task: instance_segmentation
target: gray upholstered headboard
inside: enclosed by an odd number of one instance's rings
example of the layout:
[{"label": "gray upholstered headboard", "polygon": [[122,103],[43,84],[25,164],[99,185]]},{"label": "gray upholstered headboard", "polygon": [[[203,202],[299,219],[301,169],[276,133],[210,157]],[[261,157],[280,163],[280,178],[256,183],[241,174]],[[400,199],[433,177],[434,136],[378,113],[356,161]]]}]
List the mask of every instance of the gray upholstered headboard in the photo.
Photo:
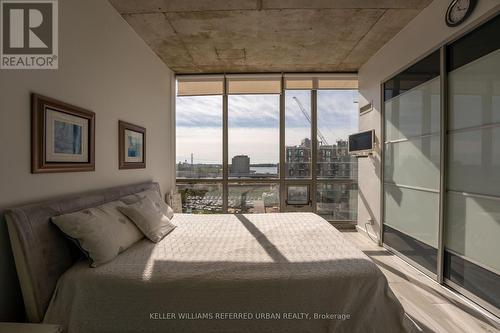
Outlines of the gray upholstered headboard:
[{"label": "gray upholstered headboard", "polygon": [[10,209],[6,211],[7,223],[15,260],[28,319],[31,322],[41,322],[45,313],[60,276],[73,265],[77,258],[73,250],[73,246],[50,221],[50,217],[80,210],[116,200],[124,196],[150,189],[160,190],[158,183],[144,183],[124,186],[74,195],[48,201]]}]

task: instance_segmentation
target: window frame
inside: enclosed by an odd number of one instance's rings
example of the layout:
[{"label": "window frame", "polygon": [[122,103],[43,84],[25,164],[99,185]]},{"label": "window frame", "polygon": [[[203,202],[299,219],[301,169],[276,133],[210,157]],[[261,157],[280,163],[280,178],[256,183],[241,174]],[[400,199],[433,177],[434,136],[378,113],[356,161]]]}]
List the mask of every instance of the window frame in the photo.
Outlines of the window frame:
[{"label": "window frame", "polygon": [[[231,178],[229,173],[228,134],[228,98],[230,94],[228,92],[228,77],[231,78],[231,75],[223,75],[224,86],[222,97],[222,129],[223,133],[222,146],[223,157],[222,162],[223,167],[222,178],[211,179],[203,178],[198,179],[180,178],[175,178],[176,185],[205,184],[222,185],[222,198],[223,202],[222,209],[223,214],[228,212],[229,186],[235,184],[247,185],[246,184],[278,185],[279,189],[279,212],[286,212],[288,207],[292,210],[294,205],[287,205],[287,190],[289,186],[297,186],[309,185],[309,196],[310,204],[306,207],[309,211],[317,213],[317,185],[320,183],[358,183],[358,179],[317,178],[317,167],[318,151],[317,146],[318,142],[317,135],[317,92],[319,88],[315,87],[311,90],[311,156],[310,160],[311,170],[309,178],[287,178],[285,172],[286,153],[285,134],[285,81],[287,76],[295,76],[296,74],[286,74],[274,74],[275,75],[281,75],[281,91],[279,94],[279,155],[278,176],[275,178]],[[332,74],[299,74],[304,77],[311,77],[313,81],[323,77],[344,80],[349,77],[357,82],[357,74],[334,73]],[[329,222],[336,224],[354,224],[358,221],[354,219],[352,220],[329,220]],[[322,90],[355,90],[358,88],[349,87],[343,88],[326,88]],[[268,77],[273,74],[261,74]],[[259,74],[248,74],[254,77]],[[175,91],[174,96],[178,97]],[[174,141],[176,136],[174,131]]]},{"label": "window frame", "polygon": [[[176,95],[174,104],[175,116],[174,125],[175,123],[174,132],[174,141],[173,145],[175,160],[174,172],[176,181],[187,180],[187,181],[194,180],[211,180],[218,181],[222,180],[223,176],[223,169],[218,173],[216,177],[201,177],[197,178],[183,177],[179,177],[178,172],[178,166],[181,162],[177,160],[177,119],[178,121],[177,112],[178,109],[177,104],[177,98],[194,97],[207,97],[220,96],[220,113],[218,113],[222,120],[221,125],[218,129],[223,131],[223,100],[222,95],[218,94],[210,94],[188,95]],[[221,162],[223,162],[223,152],[221,149],[220,154]],[[190,74],[189,80],[194,80]]]}]

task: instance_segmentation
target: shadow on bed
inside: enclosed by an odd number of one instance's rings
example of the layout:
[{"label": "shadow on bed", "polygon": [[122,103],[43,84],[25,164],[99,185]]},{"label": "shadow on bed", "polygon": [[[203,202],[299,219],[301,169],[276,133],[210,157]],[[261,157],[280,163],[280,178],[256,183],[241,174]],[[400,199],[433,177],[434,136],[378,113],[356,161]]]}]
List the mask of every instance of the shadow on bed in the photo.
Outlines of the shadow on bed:
[{"label": "shadow on bed", "polygon": [[[348,245],[343,237],[326,222],[311,215],[302,215],[280,227],[280,219],[283,215],[275,216],[276,223],[270,224],[263,218],[241,215],[213,216],[211,222],[192,221],[186,225],[182,224],[163,241],[155,244],[146,240],[140,241],[109,263],[96,268],[90,268],[83,262],[70,269],[60,280],[55,294],[45,318],[45,322],[62,324],[76,333],[107,332],[156,332],[160,331],[191,332],[379,332],[389,333],[414,332],[406,328],[403,308],[389,288],[386,278],[374,263],[360,251]],[[292,319],[255,319],[260,314],[288,314],[297,314]],[[251,314],[254,319],[220,319],[215,314]],[[315,314],[349,316],[345,319],[311,318]]]},{"label": "shadow on bed", "polygon": [[[149,269],[147,280],[138,281],[139,273],[135,276],[128,274],[126,269],[117,271],[115,267],[91,269],[86,267],[85,274],[66,275],[58,288],[58,293],[46,318],[47,322],[63,323],[67,327],[76,328],[75,332],[154,332],[167,330],[174,332],[290,332],[403,332],[403,310],[390,289],[384,277],[371,261],[362,259],[346,259],[304,262],[287,262],[280,260],[265,262],[205,261],[181,262],[177,261],[155,260]],[[298,314],[290,319],[255,320],[235,319],[218,319],[214,317],[217,313],[252,314],[254,319],[259,313],[270,314]],[[346,315],[349,319],[311,319],[315,313]],[[190,318],[195,318],[201,314],[210,314],[212,319],[180,319],[181,313]],[[170,314],[174,314],[174,319],[164,319]],[[136,273],[143,269],[138,265]]]},{"label": "shadow on bed", "polygon": [[[153,189],[160,191],[157,183],[142,183],[65,197],[15,208],[9,211],[9,231],[17,247],[15,253],[16,265],[22,267],[25,279],[20,279],[29,321],[62,324],[70,333],[143,332],[272,332],[403,332],[404,311],[392,292],[383,274],[368,257],[352,245],[324,219],[312,213],[293,213],[240,215],[220,214],[200,216],[179,213],[175,222],[178,227],[161,242],[154,244],[145,239],[126,250],[112,261],[96,268],[88,268],[88,262],[75,260],[71,253],[70,242],[62,236],[50,222],[51,217],[97,206],[141,191]],[[334,320],[330,319],[316,320],[293,319],[289,320],[169,320],[157,319],[154,314],[170,313],[270,313],[275,312],[349,314],[351,319]]]},{"label": "shadow on bed", "polygon": [[262,247],[275,262],[288,262],[287,258],[281,253],[278,249],[247,217],[241,214],[236,214],[237,218],[254,237]]}]

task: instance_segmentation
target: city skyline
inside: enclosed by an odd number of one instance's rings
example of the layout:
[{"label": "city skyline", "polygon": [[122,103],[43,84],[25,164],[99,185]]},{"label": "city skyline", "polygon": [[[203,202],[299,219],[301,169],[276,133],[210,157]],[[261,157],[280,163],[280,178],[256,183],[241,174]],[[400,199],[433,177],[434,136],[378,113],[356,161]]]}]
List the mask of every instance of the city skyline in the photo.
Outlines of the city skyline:
[{"label": "city skyline", "polygon": [[[337,142],[327,145],[318,144],[316,167],[318,176],[329,178],[347,178],[351,179],[357,177],[357,162],[354,157],[350,156],[347,151],[348,145],[347,140],[337,140]],[[228,161],[228,170],[230,178],[275,178],[279,176],[279,163],[254,163],[248,155],[243,154],[230,157]],[[307,178],[311,176],[311,143],[309,139],[305,138],[300,145],[286,146],[285,157],[285,173],[286,177],[300,178]],[[189,160],[179,161],[176,165],[177,178],[222,178],[223,166],[221,163],[195,163],[193,158]]]},{"label": "city skyline", "polygon": [[[279,160],[279,95],[234,95],[229,97],[229,117],[228,121],[229,139],[228,149],[230,156],[244,154],[249,155],[254,164],[273,163],[277,164]],[[177,97],[177,134],[177,144],[176,163],[190,161],[191,153],[195,154],[194,164],[222,164],[222,96],[197,96],[195,97]],[[355,103],[357,91],[345,90],[331,90],[329,91],[318,91],[318,127],[329,141],[334,142],[338,139],[346,139],[349,134],[357,131],[357,107]],[[286,116],[286,144],[294,142],[298,145],[310,129],[304,116],[299,112],[299,107],[292,98],[296,96],[310,113],[310,91],[287,91],[285,112]],[[256,118],[253,110],[260,110]],[[248,138],[252,138],[250,145]]]},{"label": "city skyline", "polygon": [[[229,159],[228,163],[229,167],[232,164],[231,161],[234,157],[241,156],[246,156],[250,158],[250,166],[278,166],[280,161],[276,162],[264,163],[252,163],[252,157],[247,154],[237,154],[239,155],[230,156]],[[194,160],[193,158],[193,165],[213,165],[222,166],[223,164],[222,162],[218,163],[197,163],[195,158]],[[183,160],[185,161],[176,161],[176,164],[191,164],[191,158],[187,159]],[[301,147],[301,143],[296,145],[286,145],[285,148]],[[333,144],[334,146],[338,144],[338,142],[343,142],[347,143],[347,140],[344,140],[340,139],[342,140],[338,140],[334,143]],[[330,145],[319,145],[319,147],[328,146],[332,146],[332,144],[328,144]],[[194,158],[194,154],[193,152],[193,156]],[[302,138],[305,139],[307,138]]]}]

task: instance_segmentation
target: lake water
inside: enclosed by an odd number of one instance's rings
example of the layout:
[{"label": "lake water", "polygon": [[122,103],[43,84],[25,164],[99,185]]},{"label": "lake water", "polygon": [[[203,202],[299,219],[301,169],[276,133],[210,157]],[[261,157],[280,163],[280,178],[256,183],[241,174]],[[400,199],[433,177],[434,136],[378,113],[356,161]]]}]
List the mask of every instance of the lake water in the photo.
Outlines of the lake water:
[{"label": "lake water", "polygon": [[250,169],[251,171],[255,171],[255,173],[266,174],[276,174],[278,173],[277,166],[271,167],[252,167],[251,165]]}]

